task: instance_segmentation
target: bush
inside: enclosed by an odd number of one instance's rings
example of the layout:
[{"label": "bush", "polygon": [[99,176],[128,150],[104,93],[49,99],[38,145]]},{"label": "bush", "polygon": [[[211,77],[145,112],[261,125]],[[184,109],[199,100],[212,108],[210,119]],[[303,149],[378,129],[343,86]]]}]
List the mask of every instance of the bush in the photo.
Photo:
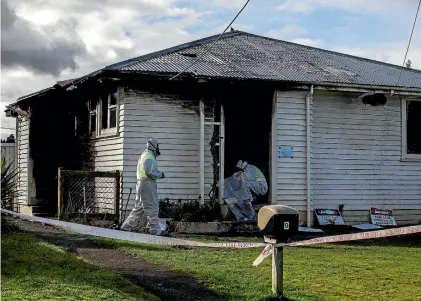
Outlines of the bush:
[{"label": "bush", "polygon": [[2,199],[1,207],[6,209],[13,210],[13,202],[18,196],[18,190],[16,178],[17,174],[17,169],[12,169],[13,161],[6,165],[6,161],[4,156],[2,156],[1,161],[1,201]]},{"label": "bush", "polygon": [[170,218],[176,221],[199,222],[206,222],[218,220],[220,219],[220,207],[218,203],[201,204],[198,200],[172,200],[166,199],[161,201],[160,202],[160,217],[165,218]]}]

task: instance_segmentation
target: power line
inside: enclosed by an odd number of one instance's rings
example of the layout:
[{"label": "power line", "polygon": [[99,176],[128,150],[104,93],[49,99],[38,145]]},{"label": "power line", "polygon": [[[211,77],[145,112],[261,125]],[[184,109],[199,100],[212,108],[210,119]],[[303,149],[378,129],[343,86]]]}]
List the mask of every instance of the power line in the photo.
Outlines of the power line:
[{"label": "power line", "polygon": [[[410,46],[412,39],[413,34],[417,20],[418,15],[421,3],[421,0],[419,0],[419,1],[415,17],[413,25],[410,36],[407,47],[404,59],[402,66],[405,67],[406,60],[407,56]],[[396,86],[398,86],[400,82],[401,77],[404,69],[402,68],[401,68],[396,84]]]},{"label": "power line", "polygon": [[15,128],[7,127],[1,127],[1,129],[12,130],[17,130]]},{"label": "power line", "polygon": [[[225,29],[209,47],[205,48],[202,52],[208,52],[213,46],[230,27],[242,12],[246,7],[250,1],[251,0],[247,0],[246,2],[237,14],[233,19],[228,25]],[[169,79],[170,80],[172,80],[176,78],[183,73],[189,69],[197,63],[199,59],[199,55],[197,55],[198,59],[190,65],[188,66],[177,74]]]},{"label": "power line", "polygon": [[405,55],[403,63],[403,66],[405,66],[407,56],[410,46],[413,34],[417,20],[418,15],[421,3],[421,0],[419,0],[418,6],[415,17],[413,25],[410,36],[408,44]]}]

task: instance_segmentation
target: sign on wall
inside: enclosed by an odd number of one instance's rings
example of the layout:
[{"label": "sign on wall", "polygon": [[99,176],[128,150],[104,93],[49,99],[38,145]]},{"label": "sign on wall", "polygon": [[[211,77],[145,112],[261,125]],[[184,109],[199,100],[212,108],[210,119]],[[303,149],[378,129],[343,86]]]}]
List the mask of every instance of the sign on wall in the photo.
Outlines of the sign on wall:
[{"label": "sign on wall", "polygon": [[278,158],[293,158],[293,148],[291,147],[283,146],[279,146],[278,149]]},{"label": "sign on wall", "polygon": [[328,209],[315,209],[315,212],[319,225],[323,226],[328,225],[345,225],[345,223],[339,211],[340,210]]},{"label": "sign on wall", "polygon": [[370,215],[372,224],[380,226],[397,226],[397,224],[394,216],[392,210],[375,208],[371,208],[370,211]]}]

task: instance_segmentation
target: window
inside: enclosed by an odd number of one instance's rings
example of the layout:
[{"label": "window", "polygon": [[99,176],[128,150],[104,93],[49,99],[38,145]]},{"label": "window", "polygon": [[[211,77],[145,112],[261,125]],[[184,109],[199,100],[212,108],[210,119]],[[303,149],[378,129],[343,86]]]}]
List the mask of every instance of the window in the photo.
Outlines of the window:
[{"label": "window", "polygon": [[403,100],[402,105],[402,159],[411,160],[421,160],[421,101],[415,100]]},{"label": "window", "polygon": [[117,117],[118,108],[117,91],[112,93],[106,94],[101,97],[97,100],[92,100],[87,103],[89,112],[89,131],[92,137],[98,137],[110,135],[113,135],[117,133],[117,129],[118,115]]},{"label": "window", "polygon": [[105,95],[104,95],[101,100],[101,133],[116,133],[117,123],[117,92],[116,92]]},{"label": "window", "polygon": [[93,100],[88,102],[89,118],[89,131],[90,135],[95,137],[97,134],[97,130],[96,132],[97,126],[97,100]]}]

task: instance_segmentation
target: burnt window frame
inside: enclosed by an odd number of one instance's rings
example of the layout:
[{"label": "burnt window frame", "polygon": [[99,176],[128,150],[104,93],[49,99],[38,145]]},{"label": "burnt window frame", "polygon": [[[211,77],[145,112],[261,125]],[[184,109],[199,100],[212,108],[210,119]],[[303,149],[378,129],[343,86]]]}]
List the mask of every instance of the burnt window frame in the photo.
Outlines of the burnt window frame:
[{"label": "burnt window frame", "polygon": [[421,161],[421,152],[420,154],[408,153],[408,145],[407,141],[408,131],[407,125],[408,119],[408,112],[407,114],[408,103],[411,102],[416,101],[421,102],[421,99],[417,98],[413,99],[409,98],[401,101],[401,105],[402,137],[401,149],[402,157],[402,161]]},{"label": "burnt window frame", "polygon": [[[118,88],[113,91],[104,95],[101,99],[101,103],[99,107],[100,112],[99,112],[101,117],[100,120],[100,127],[99,136],[105,136],[116,135],[118,132],[118,117],[119,105]],[[116,123],[115,127],[110,128],[111,112],[113,110],[116,118]],[[106,127],[103,126],[104,104],[104,100],[107,104],[105,105],[107,113]],[[116,102],[114,105],[110,104],[112,95],[114,95],[116,100]]]},{"label": "burnt window frame", "polygon": [[[96,107],[92,108],[92,100],[91,100],[87,102],[88,112],[89,110],[89,116],[88,125],[89,135],[94,138],[98,135],[98,115],[99,117],[98,110],[98,100],[95,101],[95,106]],[[92,124],[92,119],[96,120],[94,124]],[[94,130],[93,128],[94,125]]]}]

